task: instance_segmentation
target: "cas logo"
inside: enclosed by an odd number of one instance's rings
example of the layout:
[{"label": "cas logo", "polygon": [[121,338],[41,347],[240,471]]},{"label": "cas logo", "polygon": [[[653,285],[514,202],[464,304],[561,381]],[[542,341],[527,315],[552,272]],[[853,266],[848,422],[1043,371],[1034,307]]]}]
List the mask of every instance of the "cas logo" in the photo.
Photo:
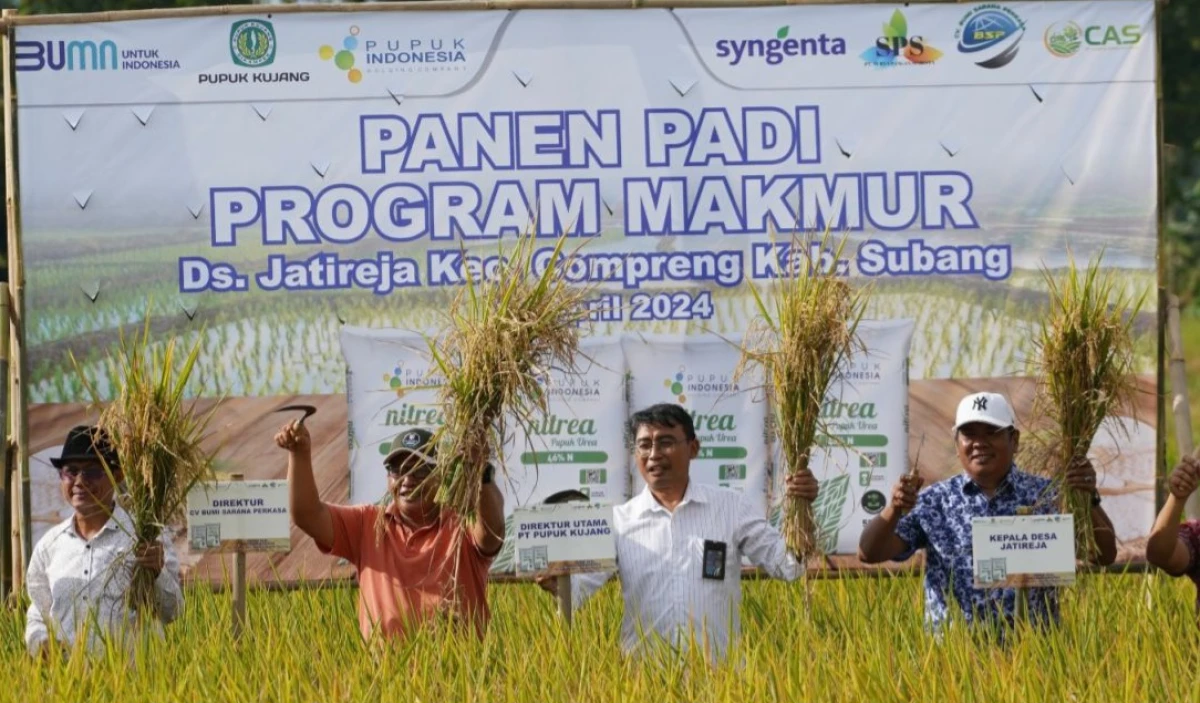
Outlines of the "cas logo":
[{"label": "cas logo", "polygon": [[786,59],[795,58],[840,55],[846,54],[846,43],[843,37],[832,37],[823,32],[802,37],[792,37],[789,24],[776,29],[775,38],[761,39],[718,39],[715,43],[716,57],[728,60],[729,65],[736,66],[749,59],[757,59],[769,65],[779,65]]},{"label": "cas logo", "polygon": [[1053,55],[1060,58],[1070,58],[1081,50],[1114,49],[1128,49],[1140,42],[1142,31],[1139,25],[1129,24],[1118,27],[1114,25],[1091,25],[1083,27],[1073,21],[1065,21],[1052,24],[1044,31],[1043,40],[1045,48]]},{"label": "cas logo", "polygon": [[966,14],[960,22],[955,36],[959,52],[970,55],[978,66],[989,69],[998,69],[1011,63],[1018,53],[1025,30],[1025,22],[1015,12],[1001,5],[986,4],[977,6]]},{"label": "cas logo", "polygon": [[881,68],[905,65],[930,65],[943,56],[943,52],[932,46],[926,37],[916,34],[911,34],[905,16],[900,10],[896,10],[888,22],[883,25],[881,33],[873,45],[860,55],[866,65]]}]

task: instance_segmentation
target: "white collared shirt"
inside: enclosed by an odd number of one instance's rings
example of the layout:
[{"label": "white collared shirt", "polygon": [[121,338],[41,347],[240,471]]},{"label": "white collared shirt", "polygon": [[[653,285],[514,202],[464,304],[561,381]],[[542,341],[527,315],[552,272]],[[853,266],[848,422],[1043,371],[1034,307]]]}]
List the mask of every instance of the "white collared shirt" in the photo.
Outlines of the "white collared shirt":
[{"label": "white collared shirt", "polygon": [[[60,641],[73,643],[79,631],[86,626],[89,651],[97,651],[102,644],[101,630],[105,635],[122,634],[134,621],[134,615],[126,606],[126,594],[130,585],[134,566],[132,520],[126,511],[118,506],[104,527],[91,540],[85,540],[76,530],[73,516],[48,531],[33,549],[27,574],[27,587],[31,602],[27,615],[25,642],[31,655],[53,634]],[[179,562],[170,541],[163,534],[159,539],[164,548],[164,567],[155,582],[156,601],[162,622],[171,622],[181,613],[183,605]]]},{"label": "white collared shirt", "polygon": [[[699,642],[706,634],[712,660],[723,659],[730,644],[740,633],[740,572],[743,555],[773,577],[791,581],[799,578],[802,567],[787,549],[781,534],[736,491],[697,484],[692,480],[675,512],[668,512],[647,489],[614,510],[614,529],[617,551],[617,571],[622,585],[624,604],[621,647],[628,653],[636,653],[651,636],[661,637],[682,650],[693,633]],[[726,543],[724,580],[703,579],[705,540]],[[578,606],[610,578],[612,573],[576,574],[572,579],[573,602]]]}]

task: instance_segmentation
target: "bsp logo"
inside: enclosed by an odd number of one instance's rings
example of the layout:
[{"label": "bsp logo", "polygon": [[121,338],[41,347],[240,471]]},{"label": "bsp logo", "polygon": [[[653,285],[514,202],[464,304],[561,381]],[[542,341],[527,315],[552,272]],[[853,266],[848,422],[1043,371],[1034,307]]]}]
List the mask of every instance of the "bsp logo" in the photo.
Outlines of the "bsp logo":
[{"label": "bsp logo", "polygon": [[270,65],[275,59],[277,42],[273,26],[270,22],[254,19],[233,22],[230,32],[230,50],[233,63],[239,66],[254,68]]},{"label": "bsp logo", "polygon": [[1045,48],[1053,55],[1060,58],[1068,58],[1075,55],[1082,49],[1125,49],[1137,44],[1143,36],[1140,25],[1132,24],[1119,27],[1114,25],[1093,25],[1082,27],[1074,21],[1065,21],[1052,24],[1044,31],[1043,41]]},{"label": "bsp logo", "polygon": [[959,52],[970,55],[978,66],[989,69],[998,69],[1011,63],[1018,53],[1025,30],[1025,22],[1015,12],[1001,5],[988,4],[978,6],[967,13],[960,22],[955,35]]}]

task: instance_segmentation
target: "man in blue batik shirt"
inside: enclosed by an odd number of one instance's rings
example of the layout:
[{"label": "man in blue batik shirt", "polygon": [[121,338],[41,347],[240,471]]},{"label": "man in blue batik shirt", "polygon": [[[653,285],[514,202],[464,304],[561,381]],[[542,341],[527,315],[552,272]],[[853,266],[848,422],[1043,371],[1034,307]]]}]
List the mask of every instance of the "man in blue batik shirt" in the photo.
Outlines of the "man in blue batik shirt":
[{"label": "man in blue batik shirt", "polygon": [[[923,481],[919,476],[906,476],[894,487],[891,503],[866,526],[860,540],[859,559],[866,563],[908,560],[918,549],[926,550],[925,597],[925,620],[935,632],[950,618],[950,593],[968,623],[986,622],[1003,627],[1012,624],[1017,607],[1017,589],[974,589],[971,527],[973,518],[1027,514],[1051,514],[1059,512],[1056,489],[1050,480],[1020,471],[1014,464],[1019,438],[1011,408],[1004,396],[992,393],[977,393],[966,396],[958,406],[954,430],[957,456],[965,473],[937,483],[917,495]],[[1072,465],[1066,475],[1067,487],[1093,492],[1092,528],[1102,565],[1112,564],[1116,557],[1115,533],[1108,517],[1099,506],[1095,470],[1085,458]],[[1042,626],[1058,621],[1058,598],[1054,588],[1028,588],[1028,612],[1031,623]]]}]

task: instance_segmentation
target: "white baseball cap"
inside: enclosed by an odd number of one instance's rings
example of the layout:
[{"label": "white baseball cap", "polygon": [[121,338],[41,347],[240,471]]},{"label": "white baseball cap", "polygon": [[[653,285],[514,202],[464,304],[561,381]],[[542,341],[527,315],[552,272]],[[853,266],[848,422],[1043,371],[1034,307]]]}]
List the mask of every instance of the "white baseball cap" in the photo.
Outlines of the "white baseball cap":
[{"label": "white baseball cap", "polygon": [[958,405],[955,424],[953,429],[956,433],[963,425],[977,422],[987,424],[999,428],[1006,428],[1015,426],[1015,419],[1014,414],[1008,401],[1002,394],[982,392],[968,395],[963,398]]}]

